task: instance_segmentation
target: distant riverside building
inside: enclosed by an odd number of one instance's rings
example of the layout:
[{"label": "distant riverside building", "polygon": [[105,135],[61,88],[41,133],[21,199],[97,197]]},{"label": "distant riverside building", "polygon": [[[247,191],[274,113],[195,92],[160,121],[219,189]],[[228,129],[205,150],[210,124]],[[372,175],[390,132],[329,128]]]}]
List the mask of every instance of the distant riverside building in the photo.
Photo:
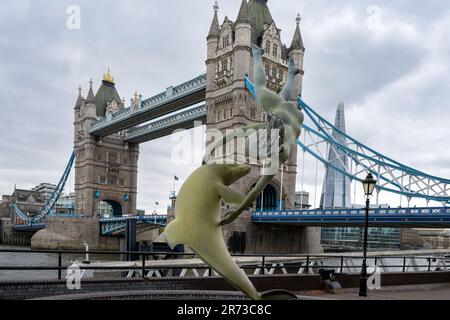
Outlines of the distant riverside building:
[{"label": "distant riverside building", "polygon": [[402,233],[402,249],[450,249],[450,229],[405,229]]},{"label": "distant riverside building", "polygon": [[309,204],[309,200],[310,194],[307,192],[305,191],[295,192],[294,209],[297,210],[307,209],[311,208],[311,205]]},{"label": "distant riverside building", "polygon": [[57,186],[53,184],[47,183],[42,183],[37,186],[31,189],[31,191],[37,192],[42,193],[45,199],[49,199],[51,196],[56,190]]},{"label": "distant riverside building", "polygon": [[[3,195],[0,205],[0,217],[14,219],[14,213],[11,209],[11,204],[15,204],[18,208],[28,216],[32,218],[40,212],[44,207],[47,201],[56,189],[56,186],[48,183],[42,183],[30,190],[20,189],[15,188],[11,195]],[[66,214],[74,213],[74,207],[75,193],[71,193],[67,195],[64,194],[60,196],[55,206],[55,210],[57,213]]]},{"label": "distant riverside building", "polygon": [[[350,179],[328,165],[326,170],[320,205],[324,209],[357,208],[363,206],[351,205],[351,184]],[[361,249],[363,245],[363,228],[347,227],[348,228],[336,227],[330,228],[322,228],[321,237],[321,241],[322,247],[326,250],[352,250]],[[369,228],[369,241],[368,245],[370,249],[399,249],[401,241],[401,230],[394,228]],[[337,151],[330,149],[328,155],[328,159],[333,166],[342,170],[349,171],[349,160],[342,150]],[[346,133],[345,110],[344,104],[340,103],[337,109],[335,121],[335,126],[343,132]],[[343,145],[347,145],[347,139],[337,131],[333,131],[333,137]],[[384,205],[381,207],[388,207],[388,205]]]}]

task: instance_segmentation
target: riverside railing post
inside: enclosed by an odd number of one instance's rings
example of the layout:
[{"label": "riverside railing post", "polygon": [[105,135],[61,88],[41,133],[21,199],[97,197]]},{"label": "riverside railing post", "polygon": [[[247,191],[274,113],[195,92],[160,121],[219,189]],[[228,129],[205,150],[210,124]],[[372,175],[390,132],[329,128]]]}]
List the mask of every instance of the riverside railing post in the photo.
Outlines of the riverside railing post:
[{"label": "riverside railing post", "polygon": [[341,275],[343,273],[344,261],[344,256],[341,256],[341,260],[340,271]]},{"label": "riverside railing post", "polygon": [[404,257],[403,260],[403,273],[406,272],[406,257]]},{"label": "riverside railing post", "polygon": [[265,275],[265,256],[262,256],[262,274]]},{"label": "riverside railing post", "polygon": [[62,280],[62,253],[60,252],[58,252],[58,280]]},{"label": "riverside railing post", "polygon": [[145,264],[146,256],[143,252],[142,257],[142,277],[144,280],[145,276]]},{"label": "riverside railing post", "polygon": [[310,261],[310,257],[311,256],[307,255],[306,266],[306,274],[309,274],[309,267]]}]

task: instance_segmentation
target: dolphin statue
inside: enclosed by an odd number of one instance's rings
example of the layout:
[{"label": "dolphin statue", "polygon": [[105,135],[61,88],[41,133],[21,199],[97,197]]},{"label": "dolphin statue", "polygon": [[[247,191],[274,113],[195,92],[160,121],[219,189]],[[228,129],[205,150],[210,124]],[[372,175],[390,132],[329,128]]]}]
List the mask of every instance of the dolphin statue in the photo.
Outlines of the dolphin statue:
[{"label": "dolphin statue", "polygon": [[243,270],[238,266],[229,253],[222,234],[221,219],[221,200],[233,204],[240,204],[246,195],[228,187],[251,172],[251,167],[247,165],[225,164],[213,164],[211,165],[204,165],[195,171],[186,181],[181,188],[176,202],[175,219],[167,226],[163,235],[166,239],[169,246],[173,248],[178,245],[187,245],[208,265],[235,287],[254,300],[271,300],[298,299],[295,295],[287,291],[277,290],[259,294],[256,289]]}]

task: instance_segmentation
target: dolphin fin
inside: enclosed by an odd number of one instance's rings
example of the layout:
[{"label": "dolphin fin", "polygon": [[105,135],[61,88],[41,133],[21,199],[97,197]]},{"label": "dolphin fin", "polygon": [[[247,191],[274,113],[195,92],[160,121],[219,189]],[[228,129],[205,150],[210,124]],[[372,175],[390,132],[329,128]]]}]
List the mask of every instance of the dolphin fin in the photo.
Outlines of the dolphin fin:
[{"label": "dolphin fin", "polygon": [[263,293],[261,293],[261,299],[264,300],[274,301],[275,300],[298,300],[298,297],[294,294],[288,291],[284,290],[271,290]]}]

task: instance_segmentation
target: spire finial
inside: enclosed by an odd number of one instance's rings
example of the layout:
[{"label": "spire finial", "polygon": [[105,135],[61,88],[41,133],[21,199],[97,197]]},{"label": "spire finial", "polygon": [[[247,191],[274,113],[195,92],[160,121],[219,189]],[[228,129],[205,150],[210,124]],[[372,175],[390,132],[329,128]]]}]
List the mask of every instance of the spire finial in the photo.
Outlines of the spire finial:
[{"label": "spire finial", "polygon": [[219,37],[220,31],[220,27],[218,19],[218,10],[219,8],[217,0],[215,1],[214,10],[214,16],[211,25],[209,33],[207,38],[208,40],[210,39]]},{"label": "spire finial", "polygon": [[296,28],[290,50],[305,50],[303,43],[302,35],[301,34],[300,27],[301,17],[299,13],[296,18]]},{"label": "spire finial", "polygon": [[91,77],[89,82],[91,89],[93,85],[93,81]]},{"label": "spire finial", "polygon": [[110,73],[110,68],[108,68],[108,71],[105,75],[104,73],[103,80],[110,83],[114,83],[114,79]]},{"label": "spire finial", "polygon": [[78,88],[79,94],[79,96],[81,96],[82,90],[82,88],[80,84]]}]

